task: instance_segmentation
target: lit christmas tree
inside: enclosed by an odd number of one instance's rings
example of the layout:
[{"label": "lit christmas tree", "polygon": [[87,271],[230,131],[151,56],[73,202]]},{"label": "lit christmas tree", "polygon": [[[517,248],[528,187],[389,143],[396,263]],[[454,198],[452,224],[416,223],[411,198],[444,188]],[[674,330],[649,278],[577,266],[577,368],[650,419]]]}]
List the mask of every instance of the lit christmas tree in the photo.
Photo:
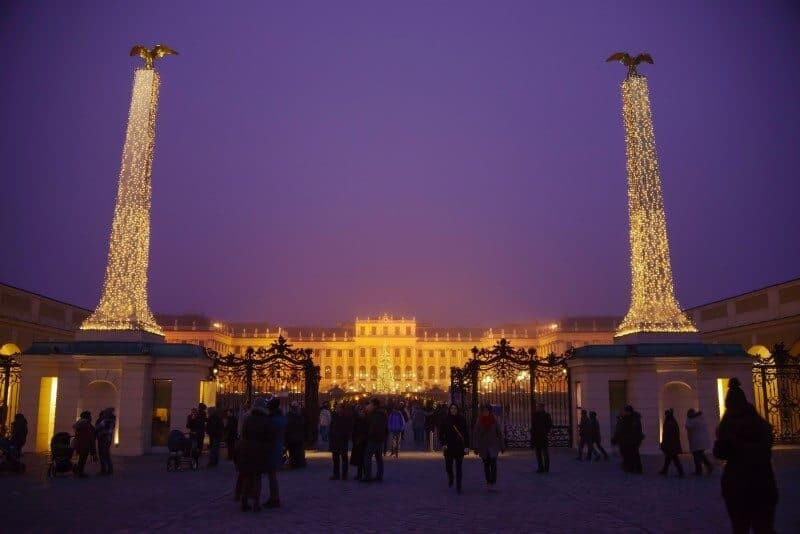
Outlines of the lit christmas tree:
[{"label": "lit christmas tree", "polygon": [[147,290],[147,276],[149,249],[151,195],[151,174],[154,144],[156,114],[160,79],[153,67],[153,60],[176,52],[159,44],[152,51],[139,46],[133,48],[130,55],[138,55],[146,60],[146,65],[135,72],[126,136],[123,150],[117,197],[112,226],[107,266],[102,294],[97,308],[81,325],[80,330],[95,330],[140,331],[163,335],[149,308]]},{"label": "lit christmas tree", "polygon": [[375,387],[376,391],[381,392],[392,392],[396,387],[393,372],[393,362],[388,347],[384,344],[378,360],[377,379]]},{"label": "lit christmas tree", "polygon": [[619,53],[611,56],[607,61],[618,60],[628,67],[628,75],[621,85],[623,101],[623,115],[625,127],[628,183],[628,202],[630,225],[631,269],[631,307],[614,335],[618,337],[630,334],[641,333],[697,332],[696,328],[688,317],[682,312],[675,296],[660,178],[656,153],[647,79],[636,71],[637,66],[642,60],[652,64],[652,59],[647,53],[632,57],[626,53]]}]

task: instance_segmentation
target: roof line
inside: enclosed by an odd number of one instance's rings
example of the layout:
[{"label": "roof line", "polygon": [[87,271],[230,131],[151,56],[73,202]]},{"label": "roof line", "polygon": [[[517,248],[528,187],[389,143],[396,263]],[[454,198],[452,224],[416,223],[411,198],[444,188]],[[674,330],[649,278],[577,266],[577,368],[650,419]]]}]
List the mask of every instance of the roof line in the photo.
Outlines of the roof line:
[{"label": "roof line", "polygon": [[713,305],[725,301],[737,298],[753,293],[765,290],[770,288],[787,284],[798,281],[800,281],[800,275],[798,277],[781,282],[764,286],[760,288],[748,291],[713,301],[707,303],[685,308],[684,311],[688,311]]}]

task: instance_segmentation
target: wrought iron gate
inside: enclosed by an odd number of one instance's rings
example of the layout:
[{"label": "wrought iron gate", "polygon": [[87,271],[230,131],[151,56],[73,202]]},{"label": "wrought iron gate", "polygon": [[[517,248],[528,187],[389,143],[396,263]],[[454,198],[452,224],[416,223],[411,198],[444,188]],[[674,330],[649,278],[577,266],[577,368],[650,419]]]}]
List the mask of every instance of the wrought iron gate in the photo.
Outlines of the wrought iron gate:
[{"label": "wrought iron gate", "polygon": [[753,367],[753,376],[755,404],[759,412],[772,426],[775,444],[800,444],[800,357],[790,355],[782,342],[773,347],[772,355],[768,358],[760,358],[755,361]]},{"label": "wrought iron gate", "polygon": [[249,347],[243,356],[212,354],[213,368],[218,386],[216,404],[217,408],[223,411],[230,408],[237,412],[245,402],[252,403],[253,397],[271,395],[281,398],[282,406],[285,412],[291,402],[296,401],[302,406],[306,429],[306,442],[312,444],[316,443],[318,430],[320,369],[313,362],[310,349],[294,349],[282,336],[269,347],[256,350]]},{"label": "wrought iron gate", "polygon": [[492,349],[472,349],[473,357],[463,368],[451,368],[451,400],[460,405],[468,422],[473,426],[477,418],[479,405],[489,403],[502,421],[505,434],[506,446],[512,448],[532,447],[531,429],[533,412],[537,403],[544,403],[546,411],[552,415],[553,427],[548,438],[550,446],[572,446],[572,417],[569,372],[565,362],[572,353],[559,356],[552,354],[543,359],[537,358],[535,349],[514,349],[506,339],[501,339]]}]

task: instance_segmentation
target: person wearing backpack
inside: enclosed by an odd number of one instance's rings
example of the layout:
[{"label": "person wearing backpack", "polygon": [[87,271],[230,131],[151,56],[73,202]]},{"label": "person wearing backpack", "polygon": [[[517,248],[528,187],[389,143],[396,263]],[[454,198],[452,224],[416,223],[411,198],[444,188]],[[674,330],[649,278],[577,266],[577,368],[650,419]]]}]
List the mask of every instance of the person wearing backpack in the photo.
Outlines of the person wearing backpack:
[{"label": "person wearing backpack", "polygon": [[401,435],[405,426],[405,420],[399,409],[395,405],[392,409],[388,419],[388,427],[391,437],[391,444],[390,457],[393,456],[398,458]]}]

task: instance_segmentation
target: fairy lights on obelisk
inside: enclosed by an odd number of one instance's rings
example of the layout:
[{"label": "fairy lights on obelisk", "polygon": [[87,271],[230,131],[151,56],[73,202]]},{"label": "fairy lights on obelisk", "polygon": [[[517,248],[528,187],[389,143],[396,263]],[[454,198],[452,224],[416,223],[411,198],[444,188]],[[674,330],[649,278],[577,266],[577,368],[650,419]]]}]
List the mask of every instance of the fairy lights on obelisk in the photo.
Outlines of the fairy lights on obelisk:
[{"label": "fairy lights on obelisk", "polygon": [[636,72],[636,66],[642,61],[653,63],[652,59],[647,53],[632,57],[626,53],[619,53],[611,56],[607,61],[618,60],[628,67],[628,75],[621,85],[626,142],[631,259],[631,307],[618,328],[615,337],[641,333],[689,333],[698,331],[689,318],[682,312],[675,296],[660,178],[656,153],[647,79]]},{"label": "fairy lights on obelisk", "polygon": [[102,294],[96,309],[79,327],[84,331],[107,331],[145,332],[157,335],[163,335],[148,306],[147,277],[149,250],[151,193],[151,174],[154,146],[156,114],[160,79],[153,67],[153,60],[176,52],[160,44],[150,50],[138,45],[132,49],[131,56],[137,55],[146,60],[145,66],[135,71],[133,88],[126,135],[122,158],[117,197],[113,220],[107,266]]}]

